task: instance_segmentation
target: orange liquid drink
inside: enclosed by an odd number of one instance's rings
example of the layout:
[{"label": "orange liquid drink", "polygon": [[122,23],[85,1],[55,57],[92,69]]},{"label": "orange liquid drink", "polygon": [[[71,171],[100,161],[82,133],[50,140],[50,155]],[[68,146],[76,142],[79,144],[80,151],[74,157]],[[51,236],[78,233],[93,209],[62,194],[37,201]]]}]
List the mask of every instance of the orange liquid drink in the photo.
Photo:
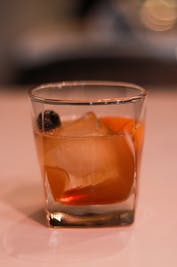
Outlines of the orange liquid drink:
[{"label": "orange liquid drink", "polygon": [[44,157],[44,171],[54,200],[65,205],[88,205],[109,204],[124,201],[129,197],[134,183],[135,161],[135,153],[139,153],[141,149],[141,138],[142,124],[136,128],[133,120],[128,118],[114,117],[106,117],[96,118],[95,113],[89,112],[82,118],[71,121],[64,121],[61,126],[53,130],[44,132],[36,131],[36,137],[37,147],[42,142]]}]

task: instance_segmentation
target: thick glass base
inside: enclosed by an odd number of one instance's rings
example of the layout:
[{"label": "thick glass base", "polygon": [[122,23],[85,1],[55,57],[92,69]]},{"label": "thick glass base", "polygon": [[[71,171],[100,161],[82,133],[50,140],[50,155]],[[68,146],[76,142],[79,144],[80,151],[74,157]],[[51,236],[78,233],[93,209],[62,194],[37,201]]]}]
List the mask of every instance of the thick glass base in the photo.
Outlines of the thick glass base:
[{"label": "thick glass base", "polygon": [[122,226],[131,225],[134,221],[134,216],[133,212],[127,211],[123,211],[120,213],[115,213],[107,215],[95,215],[79,216],[75,216],[69,215],[65,213],[60,212],[56,213],[48,214],[47,219],[48,217],[48,220],[49,226],[54,227],[101,227]]},{"label": "thick glass base", "polygon": [[134,221],[134,211],[130,210],[121,210],[123,211],[111,212],[102,214],[98,214],[90,213],[83,215],[77,215],[71,214],[64,212],[53,212],[47,213],[47,220],[50,227],[105,227],[122,226],[131,225]]}]

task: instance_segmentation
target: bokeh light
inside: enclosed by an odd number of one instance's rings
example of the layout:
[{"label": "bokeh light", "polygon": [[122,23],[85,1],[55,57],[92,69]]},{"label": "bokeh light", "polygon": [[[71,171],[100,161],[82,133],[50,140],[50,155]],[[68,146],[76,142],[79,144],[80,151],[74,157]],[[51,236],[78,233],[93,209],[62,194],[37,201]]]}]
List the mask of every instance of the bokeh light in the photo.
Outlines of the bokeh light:
[{"label": "bokeh light", "polygon": [[142,6],[140,14],[142,23],[149,29],[155,31],[165,31],[173,29],[177,20],[177,1],[173,0],[146,0]]}]

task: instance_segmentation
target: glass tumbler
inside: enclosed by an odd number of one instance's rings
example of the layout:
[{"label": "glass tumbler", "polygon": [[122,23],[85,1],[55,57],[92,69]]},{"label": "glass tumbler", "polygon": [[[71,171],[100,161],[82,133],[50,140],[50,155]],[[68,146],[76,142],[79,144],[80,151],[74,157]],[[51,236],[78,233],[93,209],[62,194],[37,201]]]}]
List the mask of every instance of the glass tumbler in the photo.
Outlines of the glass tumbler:
[{"label": "glass tumbler", "polygon": [[144,133],[144,118],[146,91],[139,86],[127,83],[98,81],[79,81],[77,82],[65,82],[43,85],[35,88],[30,91],[30,97],[32,105],[32,117],[35,142],[39,161],[45,196],[45,208],[48,225],[52,227],[85,227],[118,226],[129,225],[134,222],[137,199],[139,176],[139,172]]}]

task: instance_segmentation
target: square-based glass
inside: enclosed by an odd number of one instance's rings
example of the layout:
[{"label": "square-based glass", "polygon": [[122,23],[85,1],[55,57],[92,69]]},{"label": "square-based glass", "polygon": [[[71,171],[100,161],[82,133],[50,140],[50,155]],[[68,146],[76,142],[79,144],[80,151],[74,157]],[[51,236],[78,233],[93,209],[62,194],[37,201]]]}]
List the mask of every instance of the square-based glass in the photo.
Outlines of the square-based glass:
[{"label": "square-based glass", "polygon": [[34,135],[45,195],[45,208],[48,225],[54,227],[77,227],[116,226],[129,225],[134,222],[138,190],[140,165],[144,135],[144,120],[146,92],[142,87],[132,84],[118,82],[94,81],[79,81],[77,82],[64,82],[53,84],[48,84],[37,87],[30,91],[30,97],[32,105],[32,118]]}]

